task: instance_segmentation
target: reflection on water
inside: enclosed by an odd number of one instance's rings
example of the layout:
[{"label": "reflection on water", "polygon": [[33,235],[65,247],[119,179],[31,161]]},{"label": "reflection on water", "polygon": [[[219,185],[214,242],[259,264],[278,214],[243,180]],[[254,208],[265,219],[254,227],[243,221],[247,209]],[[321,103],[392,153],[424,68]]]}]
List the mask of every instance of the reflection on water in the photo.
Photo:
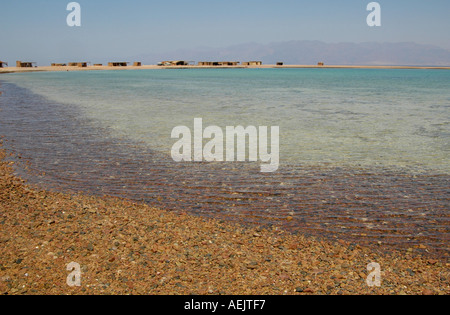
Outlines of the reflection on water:
[{"label": "reflection on water", "polygon": [[185,164],[174,163],[168,156],[151,150],[144,144],[111,136],[107,129],[93,127],[93,122],[84,117],[74,108],[62,107],[13,84],[3,83],[2,88],[6,93],[0,97],[0,134],[6,137],[5,147],[20,156],[22,161],[21,165],[28,170],[19,174],[40,187],[59,190],[84,191],[100,195],[106,194],[130,198],[173,211],[183,211],[206,216],[262,224],[280,224],[291,231],[326,237],[334,237],[379,246],[379,242],[404,248],[424,245],[431,251],[448,258],[449,248],[449,202],[450,190],[448,174],[412,174],[392,169],[370,168],[318,167],[294,165],[284,165],[277,174],[261,174],[258,165],[243,163],[211,164],[207,163]]}]

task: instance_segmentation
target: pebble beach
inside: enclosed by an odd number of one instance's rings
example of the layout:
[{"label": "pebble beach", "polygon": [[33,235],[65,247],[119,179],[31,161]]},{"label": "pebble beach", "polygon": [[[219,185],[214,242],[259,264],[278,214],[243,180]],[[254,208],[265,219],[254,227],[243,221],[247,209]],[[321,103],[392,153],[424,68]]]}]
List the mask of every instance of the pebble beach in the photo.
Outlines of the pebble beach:
[{"label": "pebble beach", "polygon": [[[233,223],[190,215],[186,213],[176,214],[124,199],[70,194],[36,190],[14,174],[14,165],[6,151],[0,151],[0,294],[5,295],[89,295],[284,295],[348,295],[365,294],[398,295],[445,295],[450,293],[450,263],[424,255],[413,249],[403,252],[377,250],[344,241],[326,241],[287,232],[277,226],[263,227]],[[367,286],[368,265],[374,262],[381,266],[381,287]],[[69,287],[67,266],[74,262],[81,266],[81,287]]]},{"label": "pebble beach", "polygon": [[1,24],[6,31],[0,51],[0,296],[148,296],[151,310],[162,308],[166,313],[195,312],[257,312],[275,314],[299,310],[304,296],[445,296],[450,294],[450,48],[448,38],[450,1],[431,6],[415,0],[407,4],[351,1],[347,3],[291,1],[240,2],[233,4],[141,1],[135,5],[100,0],[68,3],[3,1]]}]

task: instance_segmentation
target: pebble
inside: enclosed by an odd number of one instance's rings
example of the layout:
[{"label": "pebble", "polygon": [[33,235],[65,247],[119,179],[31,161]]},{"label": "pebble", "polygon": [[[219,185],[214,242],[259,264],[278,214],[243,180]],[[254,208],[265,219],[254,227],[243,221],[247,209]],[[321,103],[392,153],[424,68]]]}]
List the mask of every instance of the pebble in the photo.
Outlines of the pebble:
[{"label": "pebble", "polygon": [[433,291],[432,291],[428,289],[424,289],[422,292],[422,294],[426,296],[430,296],[434,295]]}]

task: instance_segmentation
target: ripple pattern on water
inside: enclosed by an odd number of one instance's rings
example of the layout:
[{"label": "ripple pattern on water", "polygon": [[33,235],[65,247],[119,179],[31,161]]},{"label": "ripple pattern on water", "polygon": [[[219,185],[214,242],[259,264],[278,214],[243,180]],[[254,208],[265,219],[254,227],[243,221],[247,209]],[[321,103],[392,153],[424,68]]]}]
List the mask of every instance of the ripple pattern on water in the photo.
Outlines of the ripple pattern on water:
[{"label": "ripple pattern on water", "polygon": [[130,198],[173,211],[186,211],[200,215],[261,224],[279,224],[292,231],[319,236],[344,239],[378,246],[379,243],[406,248],[425,244],[429,250],[448,258],[449,248],[450,216],[449,209],[450,187],[448,174],[414,174],[397,169],[374,167],[353,168],[330,166],[320,166],[284,165],[279,173],[271,174],[260,174],[258,165],[245,163],[175,163],[165,154],[150,149],[148,145],[128,139],[118,139],[108,128],[94,127],[95,122],[81,114],[76,108],[65,107],[11,84],[3,83],[2,87],[6,92],[0,100],[0,133],[7,140],[4,145],[18,156],[23,170],[19,169],[21,175],[40,187],[59,190],[84,191],[99,195],[111,195]]}]

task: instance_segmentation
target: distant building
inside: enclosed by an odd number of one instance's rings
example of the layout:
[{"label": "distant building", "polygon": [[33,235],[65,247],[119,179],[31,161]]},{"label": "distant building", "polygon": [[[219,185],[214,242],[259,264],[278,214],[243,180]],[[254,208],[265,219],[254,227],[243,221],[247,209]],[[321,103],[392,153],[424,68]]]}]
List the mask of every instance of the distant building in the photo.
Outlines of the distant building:
[{"label": "distant building", "polygon": [[110,67],[127,67],[129,62],[109,62],[108,65]]},{"label": "distant building", "polygon": [[277,65],[278,66],[282,66],[285,64],[282,62],[277,62],[276,66]]},{"label": "distant building", "polygon": [[204,62],[198,62],[198,66],[237,66],[241,63],[240,62],[234,61],[224,61],[212,62],[206,61]]},{"label": "distant building", "polygon": [[67,66],[67,64],[63,64],[53,63],[50,65],[53,67],[63,67]]},{"label": "distant building", "polygon": [[179,60],[175,60],[177,61],[163,61],[157,64],[160,66],[188,66],[191,62]]},{"label": "distant building", "polygon": [[134,62],[133,66],[137,67],[141,67],[142,65],[142,63],[140,62]]},{"label": "distant building", "polygon": [[320,62],[319,61],[318,66],[324,66],[324,62]]},{"label": "distant building", "polygon": [[88,62],[72,62],[68,64],[71,67],[79,67],[83,68],[88,66]]},{"label": "distant building", "polygon": [[8,64],[6,62],[0,61],[0,68],[3,68],[8,66]]},{"label": "distant building", "polygon": [[16,63],[16,67],[21,68],[31,68],[37,63],[35,62],[27,62],[17,61]]},{"label": "distant building", "polygon": [[198,66],[213,66],[213,62],[198,62]]},{"label": "distant building", "polygon": [[223,61],[221,62],[217,62],[216,65],[221,66],[236,66],[240,64],[240,62],[232,61]]},{"label": "distant building", "polygon": [[243,65],[246,66],[260,66],[262,65],[262,61],[250,61],[248,62],[244,62]]},{"label": "distant building", "polygon": [[95,64],[92,66],[98,67],[99,66],[103,66],[103,64]]}]

